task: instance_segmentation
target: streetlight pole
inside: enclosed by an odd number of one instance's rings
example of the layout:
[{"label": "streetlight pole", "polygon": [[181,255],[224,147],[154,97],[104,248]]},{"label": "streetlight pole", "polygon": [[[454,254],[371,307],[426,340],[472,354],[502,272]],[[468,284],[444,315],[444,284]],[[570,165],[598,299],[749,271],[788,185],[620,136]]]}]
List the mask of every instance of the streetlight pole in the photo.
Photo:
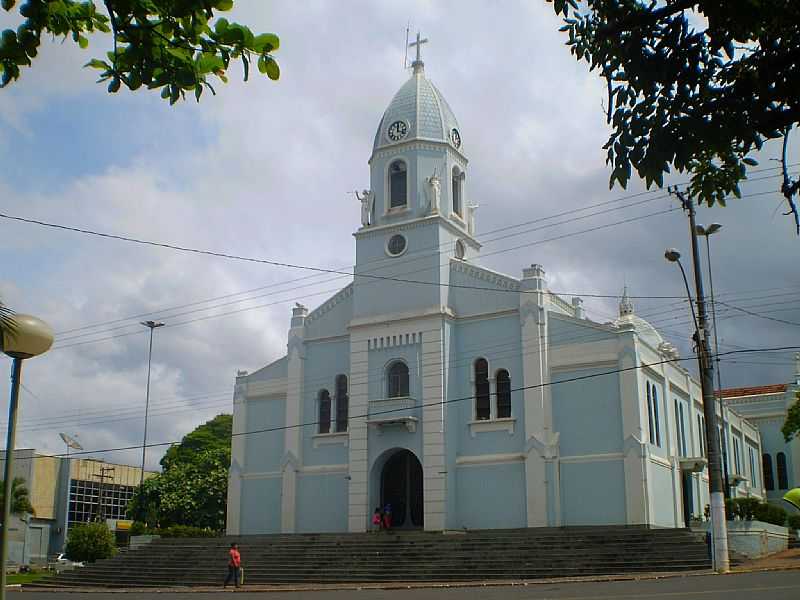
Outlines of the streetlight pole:
[{"label": "streetlight pole", "polygon": [[717,388],[720,393],[719,401],[721,417],[722,417],[723,435],[721,444],[725,497],[729,499],[731,492],[729,478],[726,425],[725,404],[721,394],[722,390],[720,357],[718,352],[720,352],[717,329],[717,323],[715,307],[715,299],[711,261],[709,237],[722,229],[722,225],[718,223],[713,223],[707,227],[700,225],[695,226],[697,234],[705,237],[707,250],[707,267],[709,278],[713,334],[714,340],[714,349],[716,366]]},{"label": "streetlight pole", "polygon": [[[723,482],[720,455],[720,443],[716,415],[716,399],[714,391],[714,368],[709,351],[710,346],[705,301],[695,218],[695,208],[693,200],[677,190],[673,188],[689,218],[693,263],[695,280],[697,311],[697,330],[695,334],[703,399],[709,470],[710,510],[711,518],[713,567],[717,572],[724,573],[729,571],[729,561],[726,518],[725,514]],[[668,261],[672,259],[667,255]]]},{"label": "streetlight pole", "polygon": [[142,449],[142,456],[140,482],[140,487],[143,485],[144,477],[146,454],[149,407],[150,385],[153,333],[154,329],[160,327],[165,326],[163,322],[149,320],[140,323],[150,329],[149,343],[148,362],[146,393],[146,401],[144,425],[144,431]]},{"label": "streetlight pole", "polygon": [[0,600],[6,600],[6,565],[8,557],[8,534],[11,509],[11,500],[17,415],[23,360],[37,356],[49,350],[53,342],[53,331],[48,325],[34,316],[17,314],[10,318],[13,327],[0,330],[0,350],[12,358],[11,389],[4,471],[3,492],[3,519],[0,531]]}]

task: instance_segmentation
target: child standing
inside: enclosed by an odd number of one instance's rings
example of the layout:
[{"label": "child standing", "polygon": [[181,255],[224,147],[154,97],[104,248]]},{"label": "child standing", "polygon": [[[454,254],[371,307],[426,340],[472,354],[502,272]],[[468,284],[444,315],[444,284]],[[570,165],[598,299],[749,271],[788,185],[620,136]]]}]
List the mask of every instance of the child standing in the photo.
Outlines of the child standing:
[{"label": "child standing", "polygon": [[372,525],[377,527],[378,531],[383,528],[383,516],[380,507],[376,507],[372,519]]},{"label": "child standing", "polygon": [[383,526],[387,531],[391,530],[392,524],[392,508],[391,504],[387,503],[384,508],[383,513]]}]

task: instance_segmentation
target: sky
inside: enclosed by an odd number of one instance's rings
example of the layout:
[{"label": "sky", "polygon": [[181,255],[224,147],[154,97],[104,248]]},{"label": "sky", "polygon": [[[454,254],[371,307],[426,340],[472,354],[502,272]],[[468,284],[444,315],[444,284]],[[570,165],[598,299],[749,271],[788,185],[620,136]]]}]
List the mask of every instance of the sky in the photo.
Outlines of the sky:
[{"label": "sky", "polygon": [[[587,295],[619,295],[626,284],[632,296],[685,296],[680,272],[662,258],[665,247],[676,247],[690,257],[687,218],[665,192],[647,194],[639,181],[609,190],[605,156],[604,83],[569,54],[550,4],[526,1],[288,2],[238,0],[229,18],[281,37],[279,82],[253,76],[246,84],[235,66],[215,95],[170,106],[154,92],[108,94],[84,63],[106,52],[111,40],[95,36],[85,51],[70,42],[45,41],[31,69],[0,94],[0,212],[76,227],[227,253],[331,269],[352,269],[360,209],[351,191],[369,187],[368,161],[380,116],[409,74],[403,67],[406,26],[430,39],[422,50],[427,73],[456,113],[470,165],[470,198],[479,204],[477,234],[532,221],[506,238],[486,244],[479,264],[519,277],[527,264],[543,264],[552,290],[569,297],[584,294],[589,318],[605,323],[616,316],[618,300]],[[171,443],[220,412],[231,412],[233,380],[238,369],[254,370],[284,355],[291,308],[297,301],[314,308],[347,282],[348,278],[172,251],[0,219],[0,298],[16,311],[38,315],[54,327],[57,342],[49,353],[25,363],[17,445],[55,453],[65,451],[58,432],[76,436],[87,451],[141,445],[147,372],[148,332],[138,321],[155,318],[168,324],[154,332],[148,443]],[[741,186],[745,198],[698,211],[699,223],[720,222],[724,229],[711,238],[715,292],[720,301],[760,314],[755,317],[719,304],[720,350],[800,345],[800,290],[800,243],[778,195],[777,147],[769,144],[759,157],[761,170]],[[786,382],[794,376],[793,352],[727,355],[721,366],[724,387]],[[687,304],[676,299],[635,298],[635,308],[688,356],[691,331]],[[141,450],[94,453],[107,460],[138,465]],[[148,467],[156,468],[164,448],[148,449]],[[0,11],[0,29],[16,26],[14,17]],[[800,141],[791,148],[790,163],[800,163]],[[0,374],[8,382],[10,360],[1,359]]]}]

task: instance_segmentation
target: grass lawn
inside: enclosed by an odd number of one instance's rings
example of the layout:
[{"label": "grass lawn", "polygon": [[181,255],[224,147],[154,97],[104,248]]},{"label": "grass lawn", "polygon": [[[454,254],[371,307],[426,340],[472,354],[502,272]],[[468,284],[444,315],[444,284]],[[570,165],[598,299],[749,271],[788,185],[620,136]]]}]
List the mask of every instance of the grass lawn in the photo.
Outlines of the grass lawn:
[{"label": "grass lawn", "polygon": [[7,574],[7,584],[19,584],[30,583],[50,577],[54,574],[52,571],[37,571],[33,572],[16,574]]}]

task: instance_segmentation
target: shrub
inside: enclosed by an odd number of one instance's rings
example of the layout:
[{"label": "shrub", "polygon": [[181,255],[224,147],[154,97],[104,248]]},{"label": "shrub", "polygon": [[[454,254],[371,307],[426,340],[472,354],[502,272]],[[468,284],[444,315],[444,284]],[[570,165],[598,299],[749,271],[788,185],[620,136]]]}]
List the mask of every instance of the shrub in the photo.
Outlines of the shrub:
[{"label": "shrub", "polygon": [[800,530],[800,514],[794,514],[788,516],[787,521],[789,527],[796,530]]},{"label": "shrub", "polygon": [[116,552],[115,539],[113,534],[104,523],[88,523],[70,527],[66,548],[66,554],[69,559],[75,561],[84,561],[93,562],[99,559],[111,558]]},{"label": "shrub", "polygon": [[143,522],[135,521],[132,525],[130,529],[130,535],[134,536],[145,535],[149,534],[150,530],[148,528]]},{"label": "shrub", "polygon": [[181,525],[173,525],[165,528],[154,530],[152,532],[163,537],[174,538],[180,538],[215,537],[219,534],[212,530],[198,527]]},{"label": "shrub", "polygon": [[752,520],[754,519],[759,508],[762,504],[760,500],[748,497],[746,498],[737,498],[733,501],[738,505],[738,516],[743,520]]},{"label": "shrub", "polygon": [[725,498],[725,512],[727,520],[733,520],[740,516],[739,506],[735,499]]},{"label": "shrub", "polygon": [[786,523],[787,513],[783,508],[765,503],[760,503],[755,510],[755,519],[761,521],[780,526],[782,526]]}]

